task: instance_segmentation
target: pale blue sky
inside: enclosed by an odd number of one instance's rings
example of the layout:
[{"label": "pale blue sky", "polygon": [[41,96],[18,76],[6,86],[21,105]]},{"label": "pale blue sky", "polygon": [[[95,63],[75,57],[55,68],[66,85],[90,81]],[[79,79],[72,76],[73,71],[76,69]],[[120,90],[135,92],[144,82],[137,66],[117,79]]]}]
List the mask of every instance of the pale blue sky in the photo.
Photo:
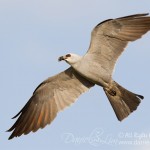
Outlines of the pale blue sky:
[{"label": "pale blue sky", "polygon": [[[53,75],[69,67],[64,63],[58,63],[57,58],[62,55],[71,52],[82,55],[88,50],[90,39],[90,33],[93,27],[98,23],[106,19],[118,17],[138,13],[145,13],[150,12],[150,1],[146,0],[139,1],[135,0],[127,0],[123,1],[119,0],[35,0],[0,0],[0,47],[1,53],[0,58],[1,62],[0,64],[1,72],[0,76],[1,82],[0,91],[1,89],[1,101],[0,112],[1,116],[0,135],[0,149],[7,150],[17,150],[22,149],[34,150],[32,149],[41,150],[39,149],[47,150],[51,149],[55,150],[74,150],[76,149],[81,150],[85,149],[90,150],[95,150],[99,149],[108,150],[130,149],[135,150],[147,150],[150,145],[150,129],[149,125],[150,101],[149,91],[150,79],[149,81],[150,71],[149,67],[150,61],[150,33],[146,34],[143,38],[129,45],[117,64],[114,76],[114,79],[123,86],[136,93],[144,95],[145,98],[142,102],[137,111],[121,122],[118,121],[104,93],[101,88],[96,86],[80,97],[76,103],[59,114],[52,124],[37,132],[8,141],[10,133],[4,132],[16,121],[10,119],[23,107],[28,100],[39,83],[48,77]],[[68,133],[74,136],[74,140],[78,138],[87,139],[93,133],[93,139],[97,138],[95,132],[96,128],[101,134],[101,139],[106,140],[104,144],[100,141],[96,143],[87,141],[78,143],[65,141],[65,135]],[[142,134],[146,136],[139,141],[149,141],[149,144],[134,144],[135,140],[140,139],[136,136]],[[108,144],[111,139],[117,139],[117,143]],[[121,141],[131,141],[132,143],[121,143]]]}]

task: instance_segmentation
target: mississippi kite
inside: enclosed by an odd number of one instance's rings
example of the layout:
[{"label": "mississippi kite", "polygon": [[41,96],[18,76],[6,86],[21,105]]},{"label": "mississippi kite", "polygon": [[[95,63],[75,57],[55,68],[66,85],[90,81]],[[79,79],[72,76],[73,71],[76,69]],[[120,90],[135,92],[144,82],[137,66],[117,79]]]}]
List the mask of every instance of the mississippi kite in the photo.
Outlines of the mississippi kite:
[{"label": "mississippi kite", "polygon": [[137,40],[143,35],[150,30],[150,16],[146,16],[149,14],[138,14],[114,19],[110,19],[102,22],[97,25],[93,30],[91,36],[91,40],[89,48],[87,52],[84,56],[80,56],[75,54],[69,54],[59,57],[59,61],[63,60],[67,62],[70,66],[67,70],[47,79],[38,86],[35,90],[32,96],[26,104],[17,115],[12,118],[19,117],[15,123],[8,131],[13,131],[9,139],[20,136],[23,134],[27,134],[32,131],[35,132],[40,128],[44,128],[48,124],[52,122],[56,116],[58,112],[75,102],[78,97],[83,93],[87,91],[95,85],[101,86],[105,92],[110,102],[119,121],[123,120],[125,118],[132,112],[136,110],[141,101],[144,97],[140,95],[131,92],[127,90],[113,80],[112,76],[115,64],[118,58],[124,50],[128,43],[128,42]]}]

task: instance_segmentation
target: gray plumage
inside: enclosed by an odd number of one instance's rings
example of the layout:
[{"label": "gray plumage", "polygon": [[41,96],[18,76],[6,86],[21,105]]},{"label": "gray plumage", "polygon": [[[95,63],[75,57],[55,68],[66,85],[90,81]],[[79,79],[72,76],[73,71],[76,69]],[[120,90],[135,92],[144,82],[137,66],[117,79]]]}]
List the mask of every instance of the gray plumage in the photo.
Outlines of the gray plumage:
[{"label": "gray plumage", "polygon": [[19,136],[23,134],[27,134],[32,131],[35,132],[40,128],[44,128],[47,124],[51,123],[56,116],[58,112],[62,110],[66,107],[70,105],[83,93],[96,84],[103,88],[112,106],[117,117],[120,121],[127,117],[130,113],[137,109],[137,107],[140,103],[140,102],[144,97],[140,95],[131,92],[125,89],[112,79],[112,75],[114,70],[114,67],[118,58],[124,50],[128,43],[128,42],[137,40],[144,34],[150,30],[150,17],[145,14],[135,14],[137,15],[128,16],[120,18],[107,20],[100,23],[93,29],[91,36],[91,41],[90,46],[87,52],[84,56],[80,56],[75,54],[69,54],[59,57],[59,61],[64,60],[68,63],[71,67],[64,71],[54,76],[49,78],[43,82],[37,87],[32,96],[25,106],[23,108],[14,118],[19,117],[15,123],[8,131],[13,131],[9,139]]}]

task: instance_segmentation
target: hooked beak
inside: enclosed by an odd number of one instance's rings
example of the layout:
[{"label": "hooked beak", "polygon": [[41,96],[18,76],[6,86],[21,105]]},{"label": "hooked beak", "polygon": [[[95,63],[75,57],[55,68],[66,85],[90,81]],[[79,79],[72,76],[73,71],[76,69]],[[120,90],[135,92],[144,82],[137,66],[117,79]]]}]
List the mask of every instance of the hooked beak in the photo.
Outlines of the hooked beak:
[{"label": "hooked beak", "polygon": [[58,58],[58,61],[61,61],[66,59],[66,57],[64,56],[62,56]]}]

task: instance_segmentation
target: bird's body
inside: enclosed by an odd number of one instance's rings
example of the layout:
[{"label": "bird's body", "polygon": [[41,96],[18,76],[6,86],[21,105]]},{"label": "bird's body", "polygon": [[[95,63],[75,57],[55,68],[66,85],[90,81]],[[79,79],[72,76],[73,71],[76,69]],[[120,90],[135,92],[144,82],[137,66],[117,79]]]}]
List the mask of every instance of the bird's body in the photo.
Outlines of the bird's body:
[{"label": "bird's body", "polygon": [[35,90],[32,96],[26,104],[17,115],[12,118],[19,117],[15,123],[8,131],[13,131],[9,139],[19,136],[23,134],[27,134],[32,131],[35,132],[40,128],[44,128],[47,124],[51,123],[56,116],[58,112],[71,105],[80,95],[88,90],[95,85],[101,86],[105,92],[110,102],[119,121],[120,121],[127,117],[131,113],[136,110],[141,101],[144,97],[140,95],[131,92],[124,88],[114,81],[112,77],[115,65],[117,60],[124,50],[128,43],[128,42],[137,40],[143,35],[150,30],[150,16],[146,16],[149,14],[138,14],[114,19],[110,19],[102,22],[97,25],[93,30],[91,36],[91,41],[90,46],[87,52],[84,56],[80,56],[75,54],[69,54],[59,57],[59,61],[64,60],[70,65],[70,68],[54,76],[49,78],[41,83]]},{"label": "bird's body", "polygon": [[[94,62],[87,60],[91,58],[84,56],[82,57],[75,54],[71,54],[71,56],[80,57],[80,60],[75,63],[72,63],[74,64],[68,62],[79,74],[93,83],[99,85],[103,87],[108,85],[106,84],[110,82],[111,82],[111,76],[105,68],[103,68],[103,66],[98,63],[97,62],[93,64],[93,63]],[[97,68],[96,70],[94,69]]]}]

